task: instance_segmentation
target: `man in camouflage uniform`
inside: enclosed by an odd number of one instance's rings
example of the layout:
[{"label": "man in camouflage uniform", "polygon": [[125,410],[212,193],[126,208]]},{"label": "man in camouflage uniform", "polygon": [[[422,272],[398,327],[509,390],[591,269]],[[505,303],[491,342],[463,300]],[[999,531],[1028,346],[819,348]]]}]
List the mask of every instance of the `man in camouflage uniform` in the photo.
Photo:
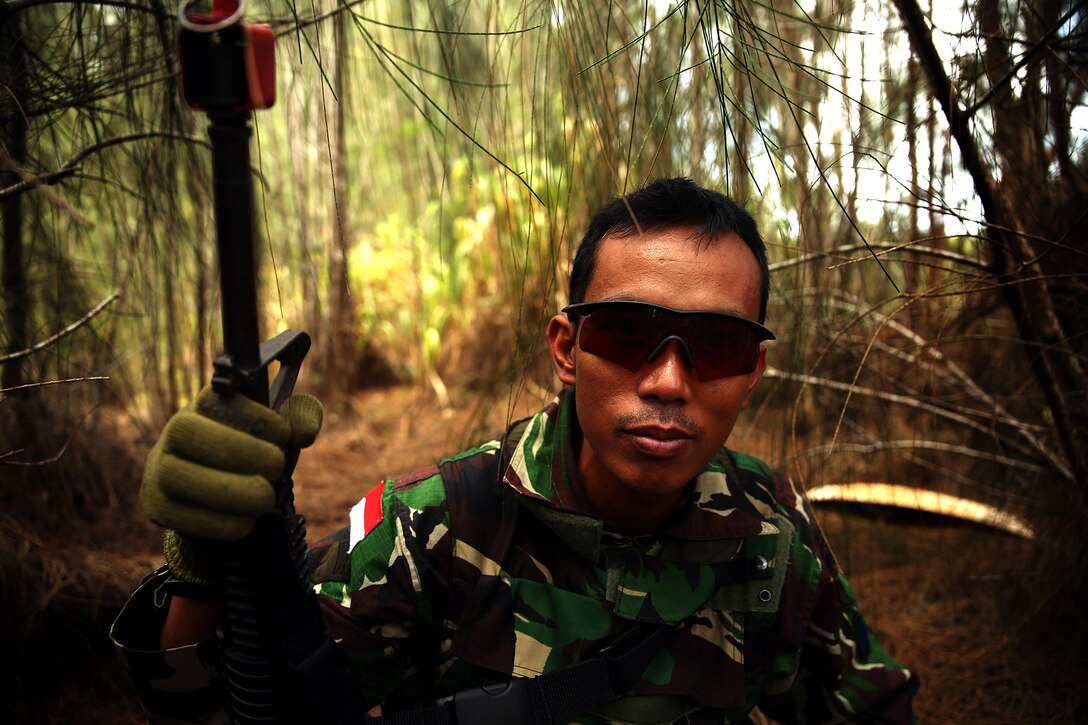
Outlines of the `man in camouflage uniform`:
[{"label": "man in camouflage uniform", "polygon": [[[548,343],[563,390],[551,405],[498,440],[375,488],[351,511],[349,528],[314,547],[315,579],[327,631],[346,657],[366,703],[390,712],[430,706],[439,698],[488,684],[538,676],[594,658],[626,631],[660,640],[619,700],[590,703],[573,721],[585,723],[744,723],[755,709],[781,722],[909,722],[917,679],[884,651],[861,616],[849,585],[840,574],[808,507],[785,475],[723,445],[766,366],[764,317],[769,285],[764,248],[752,218],[727,198],[681,179],[660,181],[605,206],[596,214],[575,258],[569,308],[548,323]],[[318,431],[313,404],[301,398],[279,417],[241,399],[224,401],[209,393],[173,420],[149,460],[142,498],[153,520],[167,527],[167,570],[144,582],[119,618],[113,633],[135,677],[146,709],[156,722],[202,722],[221,704],[210,628],[219,607],[199,594],[217,575],[203,553],[211,539],[238,539],[272,503],[262,489],[281,463],[275,452],[289,441],[305,446]],[[162,586],[167,579],[182,580],[180,590]]]}]

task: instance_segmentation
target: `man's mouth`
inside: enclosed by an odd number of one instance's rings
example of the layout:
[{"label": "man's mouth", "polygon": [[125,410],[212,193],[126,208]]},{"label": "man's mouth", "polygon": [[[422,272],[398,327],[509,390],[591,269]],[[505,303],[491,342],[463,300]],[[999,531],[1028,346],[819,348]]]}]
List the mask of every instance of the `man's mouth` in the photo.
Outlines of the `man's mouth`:
[{"label": "man's mouth", "polygon": [[657,458],[670,458],[680,454],[694,441],[694,436],[686,430],[678,427],[644,426],[639,426],[622,430],[622,434],[627,437],[638,450],[646,455]]}]

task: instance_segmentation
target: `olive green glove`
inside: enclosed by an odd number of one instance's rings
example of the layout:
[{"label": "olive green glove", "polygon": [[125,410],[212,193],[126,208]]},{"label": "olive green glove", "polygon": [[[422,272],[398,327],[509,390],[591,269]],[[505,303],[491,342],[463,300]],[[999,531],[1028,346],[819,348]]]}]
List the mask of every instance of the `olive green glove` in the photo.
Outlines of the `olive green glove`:
[{"label": "olive green glove", "polygon": [[168,423],[148,458],[141,490],[141,502],[150,520],[168,530],[163,544],[167,562],[176,577],[199,584],[211,583],[218,577],[218,545],[214,542],[231,542],[245,537],[253,528],[257,518],[272,511],[276,501],[272,483],[283,474],[285,463],[284,446],[303,448],[313,443],[320,429],[324,413],[320,401],[309,395],[292,396],[277,412],[239,395],[222,396],[206,387],[193,403],[177,413]]}]

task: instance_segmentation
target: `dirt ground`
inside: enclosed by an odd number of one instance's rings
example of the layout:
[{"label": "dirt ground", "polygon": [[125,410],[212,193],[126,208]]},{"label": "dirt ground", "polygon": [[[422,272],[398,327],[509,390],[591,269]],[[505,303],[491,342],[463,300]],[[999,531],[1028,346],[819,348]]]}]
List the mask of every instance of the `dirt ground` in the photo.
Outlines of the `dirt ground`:
[{"label": "dirt ground", "polygon": [[[1038,597],[1033,594],[1050,572],[1042,570],[1036,547],[1014,536],[942,522],[924,522],[915,518],[879,519],[852,511],[820,510],[823,528],[859,597],[866,617],[886,647],[921,676],[922,688],[915,705],[919,720],[928,723],[1088,723],[1084,658],[1077,663],[1057,654],[1069,623],[1053,622],[1041,628],[1033,618]],[[142,722],[134,692],[104,637],[109,622],[126,595],[160,560],[157,531],[134,516],[134,521],[103,525],[95,535],[97,545],[77,556],[96,584],[83,618],[57,625],[2,659],[20,662],[17,672],[4,672],[0,721],[16,723],[112,723],[119,725]],[[517,405],[500,404],[489,408],[473,403],[470,393],[455,393],[450,408],[438,404],[432,394],[416,390],[390,389],[362,393],[342,415],[330,415],[318,444],[304,452],[295,475],[297,507],[306,515],[311,541],[346,524],[347,510],[382,477],[411,470],[487,438],[483,431],[498,432],[506,421],[534,411],[544,394],[522,394]],[[73,628],[83,645],[71,648]]]}]

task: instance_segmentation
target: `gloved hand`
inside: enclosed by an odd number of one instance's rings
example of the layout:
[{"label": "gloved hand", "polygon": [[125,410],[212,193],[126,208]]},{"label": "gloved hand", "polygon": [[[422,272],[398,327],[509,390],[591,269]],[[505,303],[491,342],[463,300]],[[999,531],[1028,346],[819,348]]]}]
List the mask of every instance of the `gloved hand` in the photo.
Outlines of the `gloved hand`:
[{"label": "gloved hand", "polygon": [[168,529],[164,543],[167,563],[176,577],[198,584],[212,584],[218,575],[218,547],[215,542],[237,541],[253,530],[257,518],[272,511],[276,501],[272,482],[282,475],[285,464],[284,446],[303,448],[313,443],[322,424],[323,410],[319,400],[309,395],[294,395],[277,412],[239,395],[221,396],[207,386],[192,404],[177,413],[168,423],[148,458],[141,490],[141,502],[151,521]]}]

